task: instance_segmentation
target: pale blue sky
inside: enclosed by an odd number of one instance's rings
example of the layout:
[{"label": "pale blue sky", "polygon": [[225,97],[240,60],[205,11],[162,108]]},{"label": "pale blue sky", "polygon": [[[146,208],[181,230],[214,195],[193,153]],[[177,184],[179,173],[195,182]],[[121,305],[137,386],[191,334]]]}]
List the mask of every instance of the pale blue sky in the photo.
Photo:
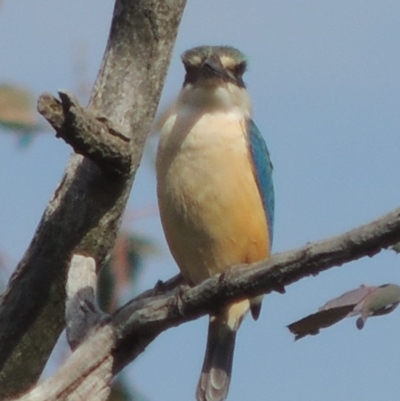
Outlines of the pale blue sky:
[{"label": "pale blue sky", "polygon": [[[400,205],[399,173],[400,169],[400,1],[344,0],[284,1],[190,0],[186,9],[163,97],[163,105],[177,93],[184,77],[178,54],[190,47],[202,44],[229,44],[239,48],[248,55],[250,67],[245,79],[254,102],[255,120],[268,143],[275,169],[276,204],[275,251],[282,251],[337,234],[378,217]],[[314,311],[327,300],[362,284],[400,283],[399,257],[386,251],[373,259],[365,259],[302,281],[289,287],[285,296],[273,294],[266,298],[260,320],[256,323],[246,318],[238,336],[229,401],[284,401],[397,400],[400,389],[398,377],[400,350],[397,334],[399,314],[369,320],[362,332],[356,329],[354,320],[347,320],[315,336],[295,342],[284,326]],[[76,90],[74,59],[79,43],[87,47],[89,79],[95,78],[108,33],[113,1],[77,0],[38,0],[34,2],[3,0],[0,7],[0,82],[9,81],[25,85],[35,93],[63,89]],[[61,177],[71,149],[60,140],[48,135],[37,138],[27,151],[18,150],[14,136],[0,135],[0,245],[16,263],[28,245],[45,206]],[[205,344],[207,320],[203,318],[162,334],[133,365],[128,375],[152,401],[192,400],[201,366]],[[135,229],[152,237],[163,251],[162,257],[151,259],[141,281],[142,290],[176,273],[177,269],[167,250],[158,219],[157,215],[133,223]],[[156,203],[153,170],[148,160],[141,168],[129,205],[137,209]]]}]

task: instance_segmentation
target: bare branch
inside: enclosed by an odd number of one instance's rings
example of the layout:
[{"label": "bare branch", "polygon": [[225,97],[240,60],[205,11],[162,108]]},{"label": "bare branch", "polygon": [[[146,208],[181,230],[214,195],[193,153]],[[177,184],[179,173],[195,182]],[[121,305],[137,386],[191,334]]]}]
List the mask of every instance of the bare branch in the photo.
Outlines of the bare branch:
[{"label": "bare branch", "polygon": [[97,294],[97,277],[95,260],[90,257],[86,257],[82,255],[74,255],[69,268],[66,289],[66,327],[67,339],[72,349],[75,349],[82,341],[93,327],[105,316],[97,306],[96,296]]},{"label": "bare branch", "polygon": [[[102,116],[120,128],[119,132],[129,133],[130,140],[128,145],[131,156],[131,169],[128,177],[107,174],[89,159],[76,154],[71,157],[62,181],[46,209],[32,241],[0,299],[0,399],[22,393],[37,380],[65,324],[64,314],[65,304],[65,285],[69,263],[73,254],[84,254],[94,258],[97,266],[101,266],[114,243],[136,171],[141,159],[144,144],[156,110],[178,28],[186,0],[116,0],[108,43],[99,73],[91,97],[89,108],[97,116]],[[62,125],[66,109],[61,113],[57,102],[53,102],[50,107],[54,108],[55,118]]]},{"label": "bare branch", "polygon": [[90,111],[82,107],[74,96],[66,92],[59,92],[61,102],[48,93],[41,95],[38,100],[38,110],[50,123],[57,132],[57,136],[62,138],[74,148],[75,152],[84,155],[93,161],[102,169],[108,172],[125,176],[129,174],[131,170],[131,152],[128,144],[130,140],[128,132],[125,136],[116,128],[116,124],[113,124],[105,118],[98,118]]},{"label": "bare branch", "polygon": [[[113,358],[109,347],[114,343],[113,335],[113,331],[108,327],[92,336],[92,347],[80,347],[75,351],[61,368],[57,371],[55,375],[33,390],[26,395],[18,399],[20,401],[83,401],[105,401],[108,397],[110,390],[110,384],[112,377]],[[87,368],[82,375],[83,370],[75,368],[85,365]],[[98,349],[103,349],[99,354]]]},{"label": "bare branch", "polygon": [[[79,385],[86,388],[92,380],[91,373],[96,369],[106,369],[112,363],[112,376],[134,359],[163,331],[213,311],[234,300],[282,290],[288,285],[310,275],[315,275],[334,266],[338,266],[365,256],[372,256],[396,243],[400,240],[400,208],[393,212],[369,224],[352,230],[342,235],[306,246],[296,250],[274,255],[270,260],[249,265],[232,267],[228,273],[216,276],[191,289],[177,286],[176,278],[166,286],[165,294],[160,294],[161,283],[153,291],[149,291],[133,300],[113,314],[109,322],[105,322],[83,342],[54,377],[45,382],[29,394],[17,401],[37,401],[43,399],[54,400],[48,394],[55,391],[60,394]],[[34,398],[33,394],[39,394],[43,398],[38,397]]]},{"label": "bare branch", "polygon": [[[328,269],[366,256],[370,257],[398,242],[400,238],[400,208],[377,220],[336,237],[307,245],[299,249],[275,255],[269,260],[249,265],[233,266],[228,272],[214,277],[189,290],[171,294],[151,296],[147,298],[140,297],[119,310],[112,316],[112,321],[117,331],[117,337],[122,342],[133,337],[135,341],[130,343],[132,355],[136,357],[153,338],[166,329],[197,318],[202,315],[217,310],[229,302],[247,297],[252,297],[274,291],[283,292],[286,286],[311,275],[315,276],[319,273]],[[114,362],[125,364],[124,355],[121,360]],[[149,341],[144,340],[147,334]]]}]

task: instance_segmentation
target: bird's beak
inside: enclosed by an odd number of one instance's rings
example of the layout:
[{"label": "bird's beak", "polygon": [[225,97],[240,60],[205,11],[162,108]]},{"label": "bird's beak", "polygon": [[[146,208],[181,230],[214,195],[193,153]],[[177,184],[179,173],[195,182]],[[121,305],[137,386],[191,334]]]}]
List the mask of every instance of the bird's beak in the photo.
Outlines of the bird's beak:
[{"label": "bird's beak", "polygon": [[208,75],[213,75],[219,78],[224,79],[230,79],[230,80],[234,78],[230,72],[222,66],[222,65],[219,59],[211,56],[212,57],[207,58],[204,63],[202,68],[207,74]]}]

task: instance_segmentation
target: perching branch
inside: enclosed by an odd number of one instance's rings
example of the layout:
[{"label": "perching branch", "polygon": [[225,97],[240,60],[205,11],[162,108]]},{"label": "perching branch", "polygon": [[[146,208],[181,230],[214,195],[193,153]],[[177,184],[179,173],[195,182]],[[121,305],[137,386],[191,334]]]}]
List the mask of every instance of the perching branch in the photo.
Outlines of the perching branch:
[{"label": "perching branch", "polygon": [[[82,254],[92,257],[100,268],[114,243],[136,171],[140,162],[144,144],[155,113],[186,0],[116,0],[109,38],[99,74],[96,80],[89,104],[89,113],[84,113],[74,100],[61,93],[62,105],[52,100],[55,121],[65,128],[62,134],[75,148],[88,157],[75,154],[71,157],[62,180],[45,211],[31,243],[0,299],[0,399],[22,393],[36,382],[64,326],[65,286],[68,267],[73,254]],[[129,150],[130,158],[128,175],[123,167],[122,174],[109,174],[110,158],[102,157],[101,151],[109,141],[115,141],[114,157],[119,146],[122,156]],[[118,132],[129,137],[128,142],[114,135],[107,121],[112,121]],[[97,141],[85,131],[89,126],[102,133]],[[99,124],[93,120],[93,116],[101,116]],[[111,170],[121,169],[114,166]]]},{"label": "perching branch", "polygon": [[65,323],[66,284],[68,280],[67,318],[69,322],[69,337],[73,345],[83,342],[54,376],[20,399],[27,400],[105,400],[112,377],[138,355],[163,331],[210,312],[233,300],[275,291],[283,292],[285,286],[302,278],[364,256],[370,256],[400,241],[400,209],[375,222],[333,239],[310,245],[298,250],[274,256],[270,261],[248,266],[238,266],[191,289],[161,284],[137,298],[105,320],[97,310],[84,307],[77,313],[73,311],[81,303],[91,306],[92,271],[88,286],[76,291],[72,285],[76,279],[74,270],[68,275],[69,266],[76,267],[76,255],[85,255],[82,265],[88,267],[101,266],[114,243],[115,238],[157,105],[183,9],[186,0],[117,0],[107,47],[88,108],[82,108],[74,98],[66,93],[60,93],[61,102],[46,94],[39,99],[39,109],[53,125],[59,135],[79,153],[72,156],[60,185],[46,209],[32,242],[12,277],[7,289],[0,299],[0,399],[16,396],[35,384]]},{"label": "perching branch", "polygon": [[[154,289],[141,295],[114,313],[108,322],[103,322],[77,349],[55,375],[18,401],[56,400],[71,394],[71,398],[61,399],[76,400],[73,390],[79,386],[87,400],[103,400],[104,390],[113,376],[137,356],[163,331],[213,311],[230,302],[249,296],[255,296],[276,291],[283,292],[286,286],[303,278],[366,256],[372,256],[400,241],[400,208],[369,224],[352,230],[342,235],[330,239],[307,245],[297,250],[274,255],[270,260],[253,264],[249,266],[234,266],[227,273],[216,276],[191,289],[177,286],[176,277],[173,286],[169,282],[164,289],[162,284],[158,284]],[[103,382],[96,387],[93,383],[97,371],[103,372]]]}]

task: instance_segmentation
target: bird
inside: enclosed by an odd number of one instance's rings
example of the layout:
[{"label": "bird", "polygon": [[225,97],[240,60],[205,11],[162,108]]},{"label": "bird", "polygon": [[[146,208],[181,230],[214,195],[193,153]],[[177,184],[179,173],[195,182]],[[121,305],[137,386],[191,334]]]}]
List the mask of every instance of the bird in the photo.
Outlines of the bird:
[{"label": "bird", "polygon": [[[194,286],[217,274],[223,273],[235,264],[247,264],[270,258],[272,245],[275,201],[272,174],[273,168],[266,143],[252,119],[252,104],[243,79],[247,66],[247,60],[242,52],[232,46],[198,46],[184,52],[181,57],[186,72],[182,88],[177,98],[159,120],[157,126],[160,136],[156,159],[157,193],[161,222],[170,251],[187,283]],[[255,321],[260,315],[262,296],[234,302],[210,315],[205,357],[196,392],[196,401],[223,401],[227,397],[230,383],[236,334],[249,309]]]}]

